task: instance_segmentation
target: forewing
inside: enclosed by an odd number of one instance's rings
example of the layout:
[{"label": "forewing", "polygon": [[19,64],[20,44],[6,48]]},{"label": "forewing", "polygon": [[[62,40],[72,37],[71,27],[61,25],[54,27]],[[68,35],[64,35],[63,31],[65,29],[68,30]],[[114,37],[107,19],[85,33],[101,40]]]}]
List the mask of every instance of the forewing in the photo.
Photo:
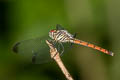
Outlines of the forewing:
[{"label": "forewing", "polygon": [[19,53],[20,54],[28,60],[35,63],[40,64],[48,61],[51,60],[49,50],[48,44],[47,46],[46,41],[48,38],[49,37],[45,37],[43,38],[38,38],[27,40],[22,41],[15,44],[13,48],[13,50],[15,53]]}]

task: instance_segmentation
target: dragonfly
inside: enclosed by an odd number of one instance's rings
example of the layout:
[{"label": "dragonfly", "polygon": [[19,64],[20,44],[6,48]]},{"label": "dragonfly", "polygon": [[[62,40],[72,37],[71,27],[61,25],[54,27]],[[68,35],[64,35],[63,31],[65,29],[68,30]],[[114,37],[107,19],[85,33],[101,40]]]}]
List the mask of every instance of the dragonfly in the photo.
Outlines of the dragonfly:
[{"label": "dragonfly", "polygon": [[[64,48],[63,43],[68,43],[81,45],[92,48],[93,49],[100,51],[111,56],[114,56],[114,53],[113,52],[108,50],[95,45],[84,41],[80,40],[75,37],[76,36],[70,33],[59,24],[57,24],[56,27],[56,29],[53,29],[49,31],[49,36],[44,38],[37,38],[21,41],[16,43],[13,47],[13,51],[16,53],[22,54],[23,56],[34,63],[39,64],[44,63],[50,60],[51,60],[50,54],[49,52],[49,48],[47,44],[46,45],[46,40],[51,39],[55,45],[61,45],[62,50],[63,51],[59,53],[62,54],[64,52]],[[60,48],[59,46],[58,50]]]}]

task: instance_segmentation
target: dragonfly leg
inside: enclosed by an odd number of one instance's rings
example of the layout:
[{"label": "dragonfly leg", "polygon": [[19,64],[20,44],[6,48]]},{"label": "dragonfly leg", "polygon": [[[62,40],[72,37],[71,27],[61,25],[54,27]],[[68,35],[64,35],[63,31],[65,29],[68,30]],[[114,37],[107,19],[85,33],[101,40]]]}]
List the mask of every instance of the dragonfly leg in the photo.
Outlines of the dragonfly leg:
[{"label": "dragonfly leg", "polygon": [[54,39],[53,42],[54,47],[57,43]]},{"label": "dragonfly leg", "polygon": [[62,52],[60,52],[60,55],[62,55],[64,51],[64,47],[62,43],[60,43],[60,44],[62,48]]},{"label": "dragonfly leg", "polygon": [[47,40],[55,46],[57,42],[58,41],[52,40]]},{"label": "dragonfly leg", "polygon": [[[60,43],[58,44],[58,48],[57,48],[59,53],[60,53],[60,55],[62,55],[64,51],[64,47],[62,43]],[[60,52],[59,52],[60,50],[60,45],[62,47],[62,51]],[[57,54],[57,53],[53,56],[54,58]]]},{"label": "dragonfly leg", "polygon": [[60,50],[60,44],[58,44],[57,49],[59,53]]}]

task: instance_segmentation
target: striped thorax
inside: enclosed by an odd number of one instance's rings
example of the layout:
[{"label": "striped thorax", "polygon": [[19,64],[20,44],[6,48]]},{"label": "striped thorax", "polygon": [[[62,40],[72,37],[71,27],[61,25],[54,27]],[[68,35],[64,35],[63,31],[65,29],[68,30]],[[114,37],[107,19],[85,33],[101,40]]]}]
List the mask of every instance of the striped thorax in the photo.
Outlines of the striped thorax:
[{"label": "striped thorax", "polygon": [[52,30],[49,32],[49,36],[54,40],[58,42],[71,42],[69,41],[73,39],[73,35],[67,32],[69,31],[66,30]]}]

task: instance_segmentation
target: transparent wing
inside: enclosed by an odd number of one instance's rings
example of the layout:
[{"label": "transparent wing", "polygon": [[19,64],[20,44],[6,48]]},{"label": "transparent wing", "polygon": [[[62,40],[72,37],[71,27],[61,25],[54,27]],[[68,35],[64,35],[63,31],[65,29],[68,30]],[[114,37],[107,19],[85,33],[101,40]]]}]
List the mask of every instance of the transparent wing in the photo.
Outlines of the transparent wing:
[{"label": "transparent wing", "polygon": [[15,53],[19,53],[20,54],[28,60],[37,64],[39,64],[50,61],[51,59],[49,51],[49,48],[47,44],[46,45],[46,40],[50,38],[47,37],[43,37],[45,38],[38,38],[27,40],[22,41],[15,44],[13,48],[13,50]]},{"label": "transparent wing", "polygon": [[56,30],[64,30],[64,28],[59,24],[56,25]]}]

